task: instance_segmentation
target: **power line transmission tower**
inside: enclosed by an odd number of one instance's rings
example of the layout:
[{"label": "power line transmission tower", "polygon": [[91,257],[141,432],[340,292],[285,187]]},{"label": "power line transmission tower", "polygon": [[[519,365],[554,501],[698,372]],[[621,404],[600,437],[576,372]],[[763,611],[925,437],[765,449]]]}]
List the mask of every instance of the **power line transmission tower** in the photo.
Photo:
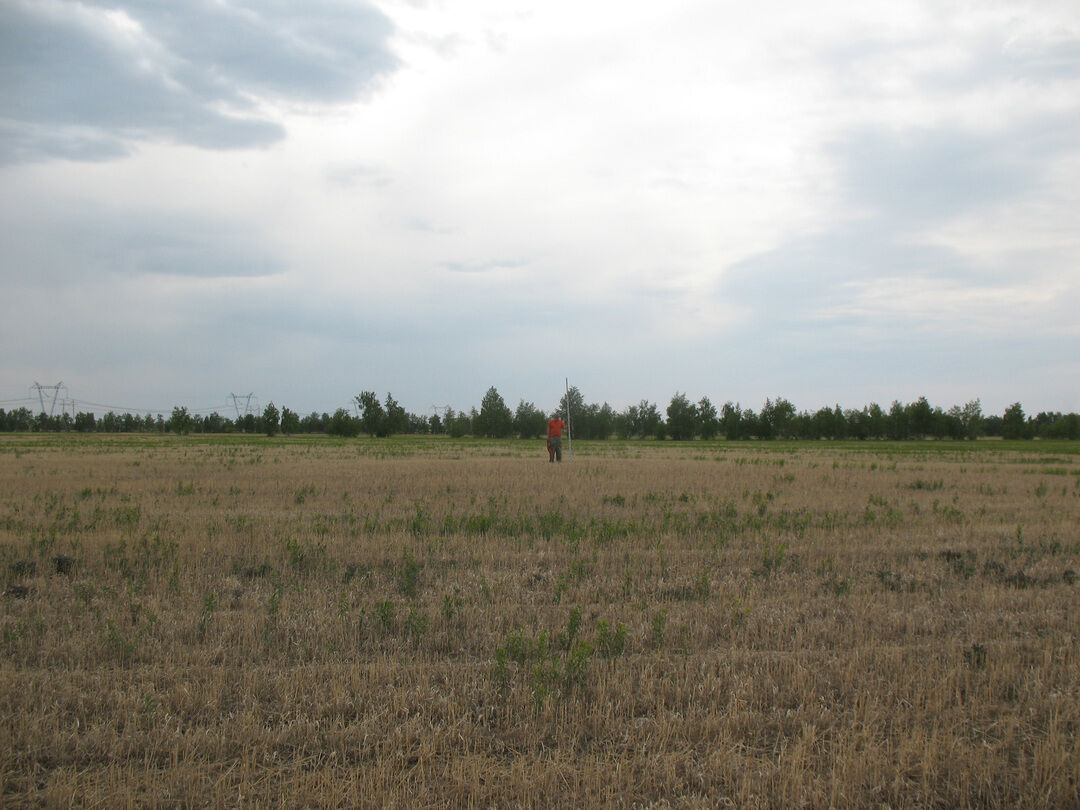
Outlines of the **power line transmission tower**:
[{"label": "power line transmission tower", "polygon": [[433,404],[430,408],[434,411],[435,418],[440,418],[439,411],[442,411],[440,423],[441,423],[443,432],[447,429],[447,418],[452,409],[450,405],[437,405]]},{"label": "power line transmission tower", "polygon": [[[251,404],[253,397],[253,393],[249,393],[245,395],[238,395],[232,392],[230,396],[237,414],[237,420],[242,419],[251,413]],[[240,406],[241,400],[244,404],[244,410],[241,414]]]},{"label": "power line transmission tower", "polygon": [[49,417],[53,416],[58,399],[60,399],[60,392],[67,390],[63,383],[59,381],[56,385],[48,386],[44,386],[35,381],[31,388],[37,390],[41,407],[41,412],[45,414],[45,402],[46,400],[45,391],[52,391],[49,408]]}]

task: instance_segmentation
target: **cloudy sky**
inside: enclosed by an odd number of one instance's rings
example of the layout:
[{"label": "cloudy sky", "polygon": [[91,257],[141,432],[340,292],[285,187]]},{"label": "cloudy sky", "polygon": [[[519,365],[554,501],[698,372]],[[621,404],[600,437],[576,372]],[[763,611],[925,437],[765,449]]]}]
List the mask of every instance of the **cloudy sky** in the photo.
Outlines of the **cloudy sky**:
[{"label": "cloudy sky", "polygon": [[189,0],[0,0],[0,407],[20,405],[35,384],[65,383],[68,398],[135,410],[232,408],[229,394],[242,393],[305,413],[346,407],[360,390],[390,391],[410,411],[476,406],[491,385],[514,407],[521,398],[551,409],[568,377],[589,400],[622,408],[644,398],[665,406],[675,391],[758,409],[766,397],[785,396],[801,409],[927,399],[945,408],[980,397],[987,414],[1020,400],[1028,410],[1080,411],[1080,9],[1075,0],[912,2],[861,0],[798,2],[486,0]]}]

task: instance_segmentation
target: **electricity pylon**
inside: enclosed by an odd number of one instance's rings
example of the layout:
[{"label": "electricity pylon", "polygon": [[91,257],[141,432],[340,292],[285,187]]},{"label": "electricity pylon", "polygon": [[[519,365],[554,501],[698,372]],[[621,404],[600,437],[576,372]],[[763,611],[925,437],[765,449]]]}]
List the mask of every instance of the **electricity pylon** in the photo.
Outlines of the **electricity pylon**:
[{"label": "electricity pylon", "polygon": [[62,382],[58,382],[56,385],[48,386],[42,385],[36,381],[31,388],[37,390],[41,407],[41,413],[45,412],[45,391],[51,391],[52,395],[50,400],[49,413],[50,418],[54,415],[55,408],[61,391],[66,391],[66,388]]},{"label": "electricity pylon", "polygon": [[[238,395],[232,392],[230,396],[237,414],[237,420],[241,419],[251,413],[251,402],[253,397],[253,393],[249,393],[245,395]],[[240,404],[242,400],[244,404],[244,410],[241,415]]]}]

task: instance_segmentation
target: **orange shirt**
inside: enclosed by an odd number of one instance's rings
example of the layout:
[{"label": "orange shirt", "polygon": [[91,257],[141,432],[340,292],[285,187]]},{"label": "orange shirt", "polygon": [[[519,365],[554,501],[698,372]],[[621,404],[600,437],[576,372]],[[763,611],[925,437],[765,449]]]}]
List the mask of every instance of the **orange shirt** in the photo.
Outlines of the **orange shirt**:
[{"label": "orange shirt", "polygon": [[555,418],[548,421],[548,437],[561,437],[565,424],[560,418]]}]

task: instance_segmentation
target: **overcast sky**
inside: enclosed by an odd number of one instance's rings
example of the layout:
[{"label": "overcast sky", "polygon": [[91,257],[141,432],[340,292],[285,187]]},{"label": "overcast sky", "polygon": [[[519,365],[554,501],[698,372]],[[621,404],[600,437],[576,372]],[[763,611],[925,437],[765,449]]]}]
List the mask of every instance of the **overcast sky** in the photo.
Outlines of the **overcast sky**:
[{"label": "overcast sky", "polygon": [[588,400],[622,408],[644,398],[666,407],[675,391],[758,409],[767,397],[785,396],[801,409],[927,399],[945,408],[980,397],[986,414],[1021,400],[1026,410],[1080,411],[1080,8],[1076,0],[1005,2],[803,2],[424,0],[267,2],[256,0],[0,0],[0,407],[20,405],[34,383],[64,383],[73,400],[141,410],[231,408],[229,394],[246,394],[304,413],[345,408],[360,390],[390,391],[411,412],[475,406],[493,385],[513,409],[521,398],[550,410],[568,378]]}]

